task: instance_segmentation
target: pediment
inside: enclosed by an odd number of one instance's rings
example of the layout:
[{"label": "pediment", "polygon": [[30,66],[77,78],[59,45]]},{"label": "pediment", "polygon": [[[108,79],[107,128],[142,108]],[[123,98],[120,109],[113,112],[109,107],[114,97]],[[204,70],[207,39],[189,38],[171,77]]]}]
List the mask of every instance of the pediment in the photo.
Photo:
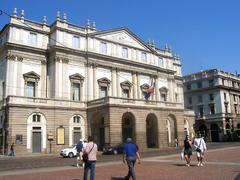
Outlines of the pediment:
[{"label": "pediment", "polygon": [[85,78],[83,76],[78,73],[74,74],[68,77],[71,79],[78,80],[83,80]]},{"label": "pediment", "polygon": [[111,82],[108,78],[104,77],[99,79],[98,78],[98,82],[104,84],[110,84]]},{"label": "pediment", "polygon": [[143,89],[147,89],[151,86],[146,83],[140,86],[142,90]]},{"label": "pediment", "polygon": [[33,71],[23,74],[23,77],[26,78],[38,79],[39,80],[40,79],[40,75],[39,75]]},{"label": "pediment", "polygon": [[127,29],[126,28],[122,28],[122,29],[106,31],[100,32],[94,36],[102,39],[106,39],[108,41],[112,41],[117,43],[124,44],[127,46],[130,46],[138,48],[143,50],[150,51],[152,50],[146,45],[144,41],[143,41],[134,34]]}]

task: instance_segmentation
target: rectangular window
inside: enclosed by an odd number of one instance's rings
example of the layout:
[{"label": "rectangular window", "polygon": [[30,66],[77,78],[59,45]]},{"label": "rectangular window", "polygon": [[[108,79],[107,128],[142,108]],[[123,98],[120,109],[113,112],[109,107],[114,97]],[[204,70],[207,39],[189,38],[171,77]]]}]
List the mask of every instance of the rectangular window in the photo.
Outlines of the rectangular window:
[{"label": "rectangular window", "polygon": [[33,45],[36,46],[37,44],[37,34],[35,33],[30,32],[29,34],[28,41],[29,45]]},{"label": "rectangular window", "polygon": [[236,95],[233,95],[234,102],[236,102]]},{"label": "rectangular window", "polygon": [[29,81],[27,83],[27,96],[30,97],[35,97],[35,82]]},{"label": "rectangular window", "polygon": [[100,45],[100,52],[106,54],[107,52],[107,43],[105,42],[101,42]]},{"label": "rectangular window", "polygon": [[41,122],[41,115],[36,114],[34,115],[33,116],[33,120],[32,118],[33,122]]},{"label": "rectangular window", "polygon": [[201,94],[199,97],[198,95],[198,102],[201,103],[203,102]]},{"label": "rectangular window", "polygon": [[122,47],[122,57],[124,58],[128,58],[128,48]]},{"label": "rectangular window", "polygon": [[223,78],[222,80],[222,85],[224,85],[225,84],[225,80]]},{"label": "rectangular window", "polygon": [[162,58],[158,58],[158,66],[163,67],[164,66],[163,59]]},{"label": "rectangular window", "polygon": [[142,62],[146,63],[147,61],[147,54],[144,52],[141,53],[141,58]]},{"label": "rectangular window", "polygon": [[211,104],[210,107],[210,114],[215,114],[215,108],[214,104]]},{"label": "rectangular window", "polygon": [[16,137],[16,144],[22,144],[23,142],[23,135],[19,134],[17,134]]},{"label": "rectangular window", "polygon": [[215,86],[214,85],[214,80],[212,79],[210,80],[209,81],[209,87]]},{"label": "rectangular window", "polygon": [[197,85],[198,88],[202,88],[202,82],[198,82]]},{"label": "rectangular window", "polygon": [[212,101],[214,100],[214,95],[213,94],[209,94],[209,100]]},{"label": "rectangular window", "polygon": [[167,99],[166,94],[161,94],[161,101],[167,101]]},{"label": "rectangular window", "polygon": [[73,83],[73,92],[72,96],[73,94],[72,99],[74,101],[80,101],[80,84],[78,83]]},{"label": "rectangular window", "polygon": [[5,82],[2,82],[2,98],[5,98]]},{"label": "rectangular window", "polygon": [[188,103],[191,104],[192,104],[192,98],[190,96],[188,99]]},{"label": "rectangular window", "polygon": [[235,114],[238,114],[237,107],[237,105],[234,105]]},{"label": "rectangular window", "polygon": [[107,95],[107,87],[103,86],[101,86],[100,89],[100,98],[108,96]]},{"label": "rectangular window", "polygon": [[187,86],[187,90],[191,90],[191,84],[188,84]]},{"label": "rectangular window", "polygon": [[200,106],[199,109],[199,114],[200,118],[202,118],[204,113],[203,110],[203,106]]},{"label": "rectangular window", "polygon": [[73,36],[73,48],[78,48],[79,50],[80,46],[80,37],[78,36]]},{"label": "rectangular window", "polygon": [[227,100],[226,95],[226,93],[224,93],[224,100],[226,101]]},{"label": "rectangular window", "polygon": [[123,98],[129,98],[129,90],[127,89],[123,89]]}]

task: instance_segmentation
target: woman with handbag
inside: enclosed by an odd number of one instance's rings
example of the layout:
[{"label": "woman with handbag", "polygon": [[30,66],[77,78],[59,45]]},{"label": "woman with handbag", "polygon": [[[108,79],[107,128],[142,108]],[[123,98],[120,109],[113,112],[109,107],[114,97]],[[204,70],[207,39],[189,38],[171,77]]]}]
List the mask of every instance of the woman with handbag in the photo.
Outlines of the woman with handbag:
[{"label": "woman with handbag", "polygon": [[197,134],[197,138],[194,139],[194,143],[193,143],[196,150],[196,153],[198,162],[197,166],[203,166],[203,160],[205,151],[207,150],[205,141],[204,140],[201,136],[201,134],[199,131]]},{"label": "woman with handbag", "polygon": [[86,160],[85,158],[82,159],[85,159],[84,171],[84,175],[83,179],[86,180],[88,179],[88,172],[90,169],[90,180],[94,180],[95,176],[95,166],[97,159],[97,144],[94,143],[93,140],[92,136],[89,136],[88,138],[88,142],[85,149],[84,150],[83,156],[84,156],[88,155],[87,156]]},{"label": "woman with handbag", "polygon": [[184,157],[186,161],[186,166],[188,166],[189,168],[190,164],[192,152],[192,149],[191,144],[192,144],[190,139],[188,135],[186,135],[186,137],[184,141],[184,152],[183,150],[184,153]]}]

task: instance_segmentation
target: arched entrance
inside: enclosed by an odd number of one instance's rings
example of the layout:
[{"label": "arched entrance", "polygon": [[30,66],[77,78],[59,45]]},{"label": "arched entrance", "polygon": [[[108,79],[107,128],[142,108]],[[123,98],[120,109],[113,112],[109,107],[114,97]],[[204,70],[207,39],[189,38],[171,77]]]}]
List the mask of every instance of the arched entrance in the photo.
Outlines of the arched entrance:
[{"label": "arched entrance", "polygon": [[101,115],[97,113],[92,117],[96,118],[94,119],[92,124],[91,125],[91,129],[92,135],[95,141],[98,145],[98,147],[101,151],[105,145],[105,123],[106,119]]},{"label": "arched entrance", "polygon": [[75,115],[73,116],[72,116],[69,122],[69,146],[74,145],[72,144],[76,144],[78,143],[80,138],[83,139],[87,138],[85,136],[85,123],[83,117],[80,115]]},{"label": "arched entrance", "polygon": [[207,128],[205,124],[203,124],[199,126],[199,130],[201,134],[201,136],[206,138],[207,136]]},{"label": "arched entrance", "polygon": [[126,112],[128,113],[125,113],[122,117],[122,142],[125,142],[127,138],[132,138],[135,143],[136,138],[135,137],[135,118],[132,113]]},{"label": "arched entrance", "polygon": [[47,140],[46,133],[46,120],[44,115],[38,112],[37,112],[30,115],[27,120],[27,149],[33,150],[31,151],[34,153],[39,153],[46,149],[46,138]]},{"label": "arched entrance", "polygon": [[154,114],[150,114],[147,116],[146,123],[146,133],[147,147],[150,148],[158,148],[158,125],[156,116]]},{"label": "arched entrance", "polygon": [[169,146],[175,146],[175,139],[178,138],[177,129],[176,123],[176,119],[174,115],[169,115],[167,119],[167,126],[168,138],[168,142]]},{"label": "arched entrance", "polygon": [[219,128],[217,124],[212,124],[210,125],[211,133],[211,138],[212,142],[219,142]]}]

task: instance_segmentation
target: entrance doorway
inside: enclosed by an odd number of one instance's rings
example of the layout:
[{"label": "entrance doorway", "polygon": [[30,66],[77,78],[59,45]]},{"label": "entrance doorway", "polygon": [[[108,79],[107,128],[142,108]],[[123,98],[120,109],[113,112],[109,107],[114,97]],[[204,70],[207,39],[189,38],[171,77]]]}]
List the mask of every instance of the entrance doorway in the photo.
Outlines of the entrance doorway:
[{"label": "entrance doorway", "polygon": [[32,152],[35,153],[40,153],[41,151],[41,141],[42,143],[41,138],[41,127],[33,127],[32,138]]},{"label": "entrance doorway", "polygon": [[158,146],[158,125],[157,120],[154,114],[151,114],[147,116],[146,125],[146,133],[147,147],[150,148],[157,148]]},{"label": "entrance doorway", "polygon": [[132,139],[135,143],[136,138],[135,140],[135,120],[134,116],[130,113],[125,113],[122,118],[122,142],[125,142],[127,138],[132,138]]},{"label": "entrance doorway", "polygon": [[211,124],[210,129],[211,127],[211,136],[212,142],[219,142],[219,128],[217,124]]}]

